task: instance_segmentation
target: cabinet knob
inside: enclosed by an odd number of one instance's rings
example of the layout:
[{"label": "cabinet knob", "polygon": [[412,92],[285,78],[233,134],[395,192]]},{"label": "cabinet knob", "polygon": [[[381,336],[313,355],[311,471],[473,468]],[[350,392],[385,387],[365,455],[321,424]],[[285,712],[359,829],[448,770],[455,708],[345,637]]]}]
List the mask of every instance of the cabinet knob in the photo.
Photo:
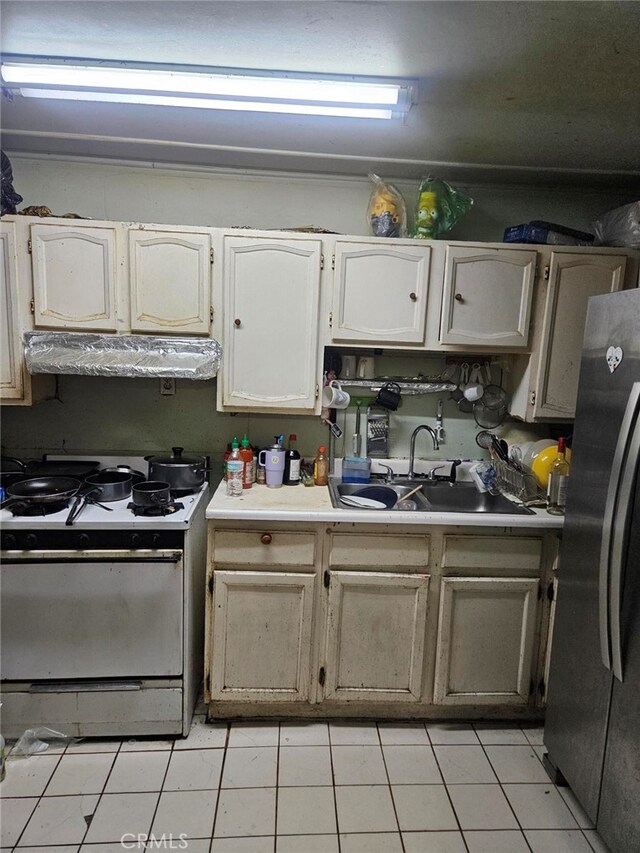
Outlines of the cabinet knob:
[{"label": "cabinet knob", "polygon": [[271,534],[267,533],[265,533],[261,535],[260,539],[263,544],[268,545],[272,542],[272,538]]},{"label": "cabinet knob", "polygon": [[240,327],[241,325],[241,320],[238,318],[237,317],[234,321],[234,323],[236,327]]},{"label": "cabinet knob", "polygon": [[417,301],[417,295],[415,292],[411,292],[409,295],[410,300],[414,302]]},{"label": "cabinet knob", "polygon": [[458,293],[456,293],[454,298],[455,298],[456,301],[460,302],[460,303],[464,301],[462,294]]}]

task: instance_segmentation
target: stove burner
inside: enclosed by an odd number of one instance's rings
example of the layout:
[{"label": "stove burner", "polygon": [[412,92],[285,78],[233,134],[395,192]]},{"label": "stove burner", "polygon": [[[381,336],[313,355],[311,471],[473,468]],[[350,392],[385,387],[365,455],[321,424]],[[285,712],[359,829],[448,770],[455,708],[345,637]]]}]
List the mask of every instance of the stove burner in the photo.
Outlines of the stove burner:
[{"label": "stove burner", "polygon": [[139,506],[133,503],[129,503],[127,506],[135,516],[139,516],[156,517],[170,515],[184,508],[184,504],[175,502],[156,506]]},{"label": "stove burner", "polygon": [[26,516],[30,517],[39,516],[45,516],[62,511],[69,506],[69,500],[58,501],[45,503],[31,502],[17,503],[8,508],[14,516]]}]

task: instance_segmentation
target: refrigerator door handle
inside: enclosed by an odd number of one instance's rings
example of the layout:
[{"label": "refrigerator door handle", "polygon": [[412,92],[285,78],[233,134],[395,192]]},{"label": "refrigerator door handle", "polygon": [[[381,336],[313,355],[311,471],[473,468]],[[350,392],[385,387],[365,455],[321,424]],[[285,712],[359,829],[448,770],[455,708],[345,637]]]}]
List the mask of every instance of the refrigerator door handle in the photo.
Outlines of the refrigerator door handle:
[{"label": "refrigerator door handle", "polygon": [[[626,501],[621,489],[626,460],[633,459],[628,452],[634,437],[634,426],[638,426],[638,410],[640,406],[640,382],[635,382],[632,387],[618,437],[610,477],[603,521],[599,577],[599,616],[601,655],[604,666],[612,670],[612,648],[614,641],[610,620],[615,621],[617,676],[622,681],[620,642],[620,607],[623,549],[626,536],[626,521],[630,507],[633,476],[623,478],[627,488]],[[636,464],[631,466],[634,473]],[[615,584],[616,596],[612,588]]]}]

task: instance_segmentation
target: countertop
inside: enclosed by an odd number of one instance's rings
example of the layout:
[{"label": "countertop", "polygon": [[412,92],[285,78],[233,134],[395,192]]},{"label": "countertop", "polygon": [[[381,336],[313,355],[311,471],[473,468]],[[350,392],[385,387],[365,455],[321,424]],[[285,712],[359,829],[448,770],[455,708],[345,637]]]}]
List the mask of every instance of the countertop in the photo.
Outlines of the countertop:
[{"label": "countertop", "polygon": [[533,515],[509,514],[393,511],[384,510],[336,509],[331,502],[328,487],[322,486],[306,487],[302,485],[276,488],[269,488],[264,485],[255,485],[236,498],[226,495],[226,484],[223,480],[218,487],[206,509],[206,519],[217,520],[277,521],[335,523],[388,524],[526,528],[531,529],[562,529],[564,517],[551,515],[544,510],[535,510]]}]

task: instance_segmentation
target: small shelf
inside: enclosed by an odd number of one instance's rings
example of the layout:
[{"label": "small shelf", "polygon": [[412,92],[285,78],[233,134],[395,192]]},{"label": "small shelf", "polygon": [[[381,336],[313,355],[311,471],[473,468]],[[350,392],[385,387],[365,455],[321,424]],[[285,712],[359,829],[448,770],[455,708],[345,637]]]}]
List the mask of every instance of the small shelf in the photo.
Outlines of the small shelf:
[{"label": "small shelf", "polygon": [[400,388],[401,394],[405,396],[433,393],[442,393],[452,391],[456,388],[455,384],[437,378],[433,379],[426,378],[413,380],[409,379],[398,379],[390,377],[383,377],[375,379],[337,379],[343,387],[365,388],[377,393],[385,383],[396,383]]}]

